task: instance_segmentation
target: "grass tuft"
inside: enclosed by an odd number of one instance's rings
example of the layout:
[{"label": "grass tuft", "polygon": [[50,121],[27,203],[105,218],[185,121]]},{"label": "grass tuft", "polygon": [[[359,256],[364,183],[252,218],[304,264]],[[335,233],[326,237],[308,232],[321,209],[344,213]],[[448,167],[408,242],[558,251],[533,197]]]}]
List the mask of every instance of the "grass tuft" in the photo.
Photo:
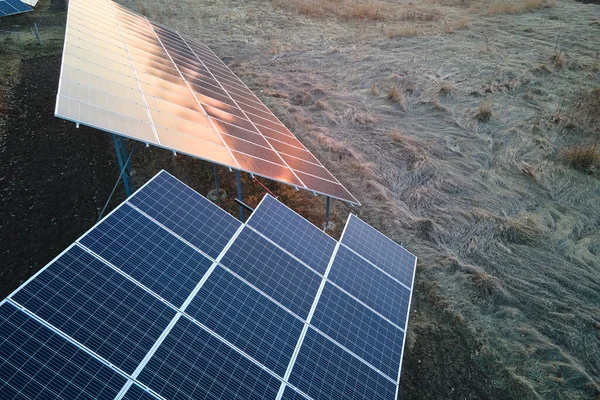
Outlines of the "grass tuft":
[{"label": "grass tuft", "polygon": [[487,101],[483,101],[485,102],[481,103],[475,115],[475,117],[478,121],[483,122],[489,122],[492,116],[492,106],[491,102]]},{"label": "grass tuft", "polygon": [[585,146],[579,146],[563,150],[560,155],[560,157],[565,164],[570,167],[586,174],[595,174],[600,172],[600,153],[595,146],[589,145]]}]

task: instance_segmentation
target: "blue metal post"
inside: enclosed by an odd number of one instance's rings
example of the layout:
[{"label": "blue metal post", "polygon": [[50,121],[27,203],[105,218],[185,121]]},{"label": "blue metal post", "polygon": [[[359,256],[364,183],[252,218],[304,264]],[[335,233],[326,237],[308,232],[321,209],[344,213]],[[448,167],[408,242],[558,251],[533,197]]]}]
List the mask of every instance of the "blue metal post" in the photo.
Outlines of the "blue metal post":
[{"label": "blue metal post", "polygon": [[330,212],[330,197],[326,197],[326,217],[324,230],[327,230],[329,224]]},{"label": "blue metal post", "polygon": [[213,169],[215,181],[216,189],[216,193],[217,199],[220,199],[219,185],[219,181],[218,177],[217,168],[216,164],[213,164]]},{"label": "blue metal post", "polygon": [[[125,138],[121,136],[117,136],[117,140],[119,141],[120,148],[123,160],[127,160],[127,157],[128,153]],[[129,178],[131,174],[131,164],[129,163],[125,163],[125,171]]]},{"label": "blue metal post", "polygon": [[[241,175],[239,170],[237,170],[236,173],[237,185],[238,199],[243,202],[242,194]],[[240,205],[240,219],[243,223],[244,219],[244,211],[243,206]]]},{"label": "blue metal post", "polygon": [[119,140],[118,136],[113,134],[113,141],[114,143],[120,170],[122,173],[123,182],[125,187],[125,191],[128,198],[132,193],[132,186],[130,180],[129,174],[127,172],[127,165],[129,164],[124,161],[126,160],[123,156],[120,140]]}]

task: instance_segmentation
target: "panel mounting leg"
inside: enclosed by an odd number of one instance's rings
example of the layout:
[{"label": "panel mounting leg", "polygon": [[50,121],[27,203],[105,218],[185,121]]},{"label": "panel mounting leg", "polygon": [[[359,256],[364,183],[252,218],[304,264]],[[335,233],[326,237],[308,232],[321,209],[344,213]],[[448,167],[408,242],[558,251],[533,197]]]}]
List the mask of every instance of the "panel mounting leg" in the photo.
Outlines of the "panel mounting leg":
[{"label": "panel mounting leg", "polygon": [[115,147],[116,153],[125,190],[127,197],[128,197],[132,194],[133,190],[130,178],[129,162],[126,162],[127,158],[124,155],[125,148],[125,144],[121,137],[116,136],[118,135],[113,135],[113,140]]},{"label": "panel mounting leg", "polygon": [[219,181],[218,177],[217,168],[216,164],[213,164],[213,171],[215,180],[215,184],[216,194],[217,198],[220,198],[219,185]]},{"label": "panel mounting leg", "polygon": [[[238,169],[236,172],[237,186],[237,190],[238,198],[242,203],[243,201],[242,193],[241,174],[239,170]],[[244,210],[243,206],[240,205],[239,211],[240,213],[240,221],[244,222]]]},{"label": "panel mounting leg", "polygon": [[330,210],[330,197],[326,197],[326,209],[325,222],[324,231],[326,231],[329,226]]}]

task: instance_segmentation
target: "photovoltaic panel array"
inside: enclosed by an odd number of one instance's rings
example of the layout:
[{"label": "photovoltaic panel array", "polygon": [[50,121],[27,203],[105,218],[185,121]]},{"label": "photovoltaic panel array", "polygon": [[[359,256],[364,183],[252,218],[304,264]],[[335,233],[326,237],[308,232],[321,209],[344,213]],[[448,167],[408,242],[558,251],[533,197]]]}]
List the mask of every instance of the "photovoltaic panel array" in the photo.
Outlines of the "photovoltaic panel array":
[{"label": "photovoltaic panel array", "polygon": [[355,204],[360,204],[343,186],[205,44],[158,24],[111,1],[70,0],[64,50],[55,115],[79,123],[250,173]]},{"label": "photovoltaic panel array", "polygon": [[34,10],[30,6],[19,0],[0,0],[0,17],[28,12]]},{"label": "photovoltaic panel array", "polygon": [[351,215],[339,243],[271,196],[266,195],[245,224],[237,220],[163,170],[0,304],[0,398],[125,399],[396,399],[416,258],[356,217]]}]

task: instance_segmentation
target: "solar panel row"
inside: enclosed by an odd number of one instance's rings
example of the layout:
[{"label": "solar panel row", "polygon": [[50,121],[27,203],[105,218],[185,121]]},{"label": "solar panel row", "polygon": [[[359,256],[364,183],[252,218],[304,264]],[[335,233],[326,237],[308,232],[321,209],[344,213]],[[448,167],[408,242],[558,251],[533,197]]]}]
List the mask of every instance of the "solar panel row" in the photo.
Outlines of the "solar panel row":
[{"label": "solar panel row", "polygon": [[[0,17],[5,16],[23,13],[26,12],[33,11],[33,9],[29,6],[23,2],[19,0],[0,0]],[[34,5],[36,4],[31,4]]]},{"label": "solar panel row", "polygon": [[111,1],[70,0],[61,76],[55,114],[63,118],[190,155],[357,204],[356,200],[246,86],[229,69],[206,45],[138,15]]},{"label": "solar panel row", "polygon": [[[0,397],[64,398],[285,399],[333,399],[352,398],[391,399],[396,393],[412,283],[407,287],[393,277],[399,268],[408,276],[414,274],[415,258],[401,248],[390,252],[402,263],[388,264],[393,273],[380,269],[343,244],[360,219],[350,218],[340,244],[270,196],[266,196],[244,225],[165,172],[160,173],[0,305]],[[381,239],[366,230],[363,240]]]}]

